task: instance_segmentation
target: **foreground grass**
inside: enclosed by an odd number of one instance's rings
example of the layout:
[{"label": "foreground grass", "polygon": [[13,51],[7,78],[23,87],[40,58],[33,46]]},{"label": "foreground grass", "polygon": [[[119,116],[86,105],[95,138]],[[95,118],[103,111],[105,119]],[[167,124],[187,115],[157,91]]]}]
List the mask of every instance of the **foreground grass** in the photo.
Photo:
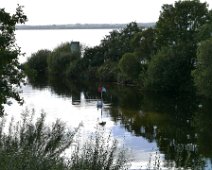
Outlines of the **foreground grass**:
[{"label": "foreground grass", "polygon": [[[75,147],[71,147],[73,143],[79,128],[72,130],[68,129],[64,123],[58,120],[50,126],[45,125],[45,114],[41,113],[40,117],[36,120],[34,120],[34,112],[30,113],[26,110],[22,117],[21,121],[18,122],[10,121],[9,126],[6,126],[6,120],[1,117],[0,126],[0,170],[85,170],[112,170],[127,169],[127,163],[124,150],[119,151],[117,147],[117,142],[111,139],[111,137],[105,138],[101,132],[94,133],[86,143],[81,146],[78,142]],[[70,157],[65,157],[63,153],[70,148],[73,148]]]}]

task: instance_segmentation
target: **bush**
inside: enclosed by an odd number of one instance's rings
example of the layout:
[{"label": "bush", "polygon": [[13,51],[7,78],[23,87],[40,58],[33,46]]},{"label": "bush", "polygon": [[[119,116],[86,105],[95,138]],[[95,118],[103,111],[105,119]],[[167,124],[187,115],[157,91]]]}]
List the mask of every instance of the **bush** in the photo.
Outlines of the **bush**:
[{"label": "bush", "polygon": [[47,60],[49,56],[51,53],[51,51],[47,50],[40,50],[37,52],[32,54],[30,58],[29,57],[27,61],[24,65],[25,71],[28,76],[32,78],[33,77],[35,78],[40,77],[47,74],[48,68]]},{"label": "bush", "polygon": [[1,169],[6,170],[18,170],[22,169],[33,170],[43,170],[50,169],[59,170],[64,169],[67,167],[65,163],[64,158],[60,156],[63,151],[67,149],[72,143],[74,135],[78,131],[66,131],[66,128],[64,124],[58,120],[53,124],[51,128],[45,125],[45,115],[43,112],[38,120],[33,124],[33,114],[30,116],[27,111],[23,115],[21,123],[14,124],[14,120],[11,120],[8,130],[8,133],[4,133],[5,129],[5,121],[3,118],[0,124],[0,165]]},{"label": "bush", "polygon": [[64,123],[58,120],[50,126],[45,125],[45,114],[41,112],[41,116],[34,122],[34,111],[29,115],[29,111],[25,111],[20,122],[17,122],[15,125],[13,118],[11,121],[8,128],[8,132],[6,132],[6,120],[3,118],[0,122],[0,166],[2,170],[18,170],[22,169],[29,170],[79,170],[87,169],[85,170],[117,169],[122,169],[126,168],[126,160],[123,151],[118,153],[118,156],[114,154],[117,153],[117,146],[115,141],[112,141],[110,137],[106,140],[103,136],[102,131],[101,133],[95,132],[96,135],[88,142],[81,147],[78,142],[76,149],[74,149],[70,158],[61,155],[72,145],[76,133],[78,132],[78,128],[72,131],[67,129]]},{"label": "bush", "polygon": [[111,135],[107,138],[104,137],[104,132],[103,132],[99,130],[90,137],[90,140],[83,145],[82,149],[82,151],[80,147],[77,148],[71,158],[71,169],[76,170],[84,170],[82,169],[91,170],[110,170],[127,169],[128,167],[126,159],[126,154],[124,150],[118,152],[117,143],[117,141],[113,140],[111,140]]},{"label": "bush", "polygon": [[63,78],[64,77],[66,77],[66,72],[69,66],[71,61],[71,60],[70,56],[71,57],[69,53],[57,53],[53,52],[51,56],[49,57],[48,64],[48,71],[49,75]]},{"label": "bush", "polygon": [[70,43],[65,43],[63,44],[62,44],[56,48],[54,50],[50,56],[49,55],[48,62],[48,67],[49,75],[53,76],[54,77],[58,77],[63,78],[61,77],[67,78],[70,71],[71,74],[73,69],[71,68],[74,68],[77,60],[80,59],[80,53],[73,53],[71,52]]}]

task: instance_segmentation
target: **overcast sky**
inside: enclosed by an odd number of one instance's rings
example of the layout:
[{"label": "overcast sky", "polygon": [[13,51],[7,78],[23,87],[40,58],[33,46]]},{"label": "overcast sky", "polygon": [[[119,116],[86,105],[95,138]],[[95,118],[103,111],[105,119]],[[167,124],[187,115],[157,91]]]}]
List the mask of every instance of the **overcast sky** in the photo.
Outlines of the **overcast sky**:
[{"label": "overcast sky", "polygon": [[[160,12],[162,4],[173,4],[176,0],[0,0],[0,8],[5,8],[6,11],[14,13],[16,7],[18,3],[24,6],[24,11],[28,18],[27,25],[34,25],[57,24],[64,24],[87,23],[128,23],[133,21],[138,22],[157,22]],[[201,2],[207,2],[209,5],[210,10],[212,6],[212,0],[201,0]]]}]

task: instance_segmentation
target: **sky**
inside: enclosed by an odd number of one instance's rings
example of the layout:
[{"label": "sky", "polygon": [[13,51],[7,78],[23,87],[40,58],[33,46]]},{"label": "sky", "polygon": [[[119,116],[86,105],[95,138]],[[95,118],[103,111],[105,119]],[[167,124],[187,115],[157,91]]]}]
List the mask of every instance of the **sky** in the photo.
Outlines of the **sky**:
[{"label": "sky", "polygon": [[[0,0],[0,8],[5,8],[6,12],[14,13],[18,3],[19,4],[24,6],[24,13],[27,15],[28,19],[27,25],[39,25],[58,24],[95,23],[119,23],[140,22],[144,23],[149,22],[155,22],[158,20],[162,4],[172,4],[177,0]],[[212,7],[212,0],[199,0],[202,2],[208,2],[210,10]]]}]

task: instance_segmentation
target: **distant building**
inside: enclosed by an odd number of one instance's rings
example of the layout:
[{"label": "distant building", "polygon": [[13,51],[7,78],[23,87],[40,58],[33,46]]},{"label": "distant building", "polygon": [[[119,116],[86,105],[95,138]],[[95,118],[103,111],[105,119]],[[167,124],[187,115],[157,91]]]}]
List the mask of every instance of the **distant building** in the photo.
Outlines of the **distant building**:
[{"label": "distant building", "polygon": [[74,53],[75,53],[79,54],[80,52],[80,43],[77,41],[72,41],[70,45],[72,55]]}]

